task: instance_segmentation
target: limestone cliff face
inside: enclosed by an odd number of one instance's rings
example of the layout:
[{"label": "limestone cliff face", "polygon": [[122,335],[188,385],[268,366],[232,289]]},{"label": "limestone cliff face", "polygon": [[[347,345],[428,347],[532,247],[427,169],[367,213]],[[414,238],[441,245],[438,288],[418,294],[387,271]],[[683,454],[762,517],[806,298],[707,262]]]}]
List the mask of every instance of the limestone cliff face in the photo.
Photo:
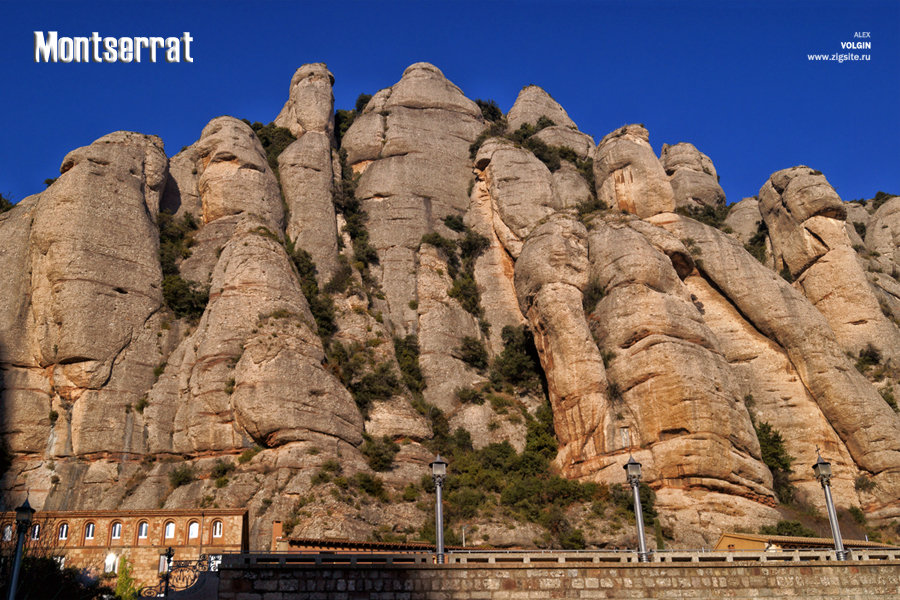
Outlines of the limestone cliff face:
[{"label": "limestone cliff face", "polygon": [[[422,476],[440,440],[461,428],[476,449],[504,440],[522,452],[533,416],[549,401],[558,447],[553,469],[569,479],[615,484],[630,454],[644,463],[644,478],[655,491],[662,529],[682,544],[709,543],[723,530],[778,521],[776,487],[756,433],[760,422],[778,430],[795,465],[787,477],[801,499],[818,507],[823,500],[810,468],[817,446],[834,465],[838,505],[861,507],[875,523],[900,517],[900,418],[887,401],[897,392],[900,351],[900,198],[868,204],[842,202],[823,175],[804,166],[778,171],[764,183],[758,196],[733,204],[721,231],[674,211],[725,205],[713,161],[689,143],[666,144],[657,158],[644,127],[630,124],[604,136],[598,144],[540,87],[526,86],[506,116],[493,122],[432,64],[416,63],[393,85],[375,93],[340,140],[334,129],[333,76],[323,64],[303,65],[294,75],[277,124],[296,137],[271,164],[253,128],[232,117],[212,118],[195,143],[168,159],[158,137],[115,132],[65,156],[58,181],[0,216],[0,378],[2,436],[12,462],[2,480],[8,507],[28,493],[33,504],[47,509],[249,506],[253,547],[265,549],[274,519],[290,522],[296,535],[367,538],[425,523],[431,516],[411,501],[399,501]],[[195,318],[178,318],[164,300],[158,224],[161,210],[198,225],[174,268],[187,287],[210,290],[206,308]],[[505,333],[525,326],[535,344],[542,382],[478,404],[463,393],[503,388],[484,367],[504,353]],[[372,477],[371,444],[395,442],[391,464],[377,474],[394,502],[377,504],[348,490]],[[540,534],[536,525],[509,530],[498,506],[492,519],[478,521],[483,538],[494,544],[531,544]],[[610,543],[599,531],[587,543]],[[316,267],[297,259],[302,249]]]}]

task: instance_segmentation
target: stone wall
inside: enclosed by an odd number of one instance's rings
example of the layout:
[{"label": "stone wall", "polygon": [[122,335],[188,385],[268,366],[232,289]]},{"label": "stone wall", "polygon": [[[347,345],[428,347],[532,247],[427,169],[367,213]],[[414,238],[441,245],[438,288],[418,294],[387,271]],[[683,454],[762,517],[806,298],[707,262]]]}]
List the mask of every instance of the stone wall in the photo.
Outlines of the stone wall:
[{"label": "stone wall", "polygon": [[740,598],[744,599],[794,597],[810,600],[900,598],[900,560],[856,560],[843,564],[828,560],[810,560],[783,562],[723,561],[700,563],[613,563],[576,566],[566,562],[550,562],[435,565],[407,555],[393,559],[407,564],[374,564],[315,564],[315,557],[288,557],[275,558],[269,563],[243,557],[225,558],[220,571],[219,600],[348,600],[367,599],[390,600],[505,600],[557,598],[575,599],[586,598]]}]

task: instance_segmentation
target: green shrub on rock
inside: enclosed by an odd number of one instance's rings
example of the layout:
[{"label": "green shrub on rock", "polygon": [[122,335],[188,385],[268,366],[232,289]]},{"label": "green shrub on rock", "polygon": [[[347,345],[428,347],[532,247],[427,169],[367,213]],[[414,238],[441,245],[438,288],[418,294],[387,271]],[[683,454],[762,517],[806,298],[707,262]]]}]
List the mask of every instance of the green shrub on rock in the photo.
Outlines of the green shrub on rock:
[{"label": "green shrub on rock", "polygon": [[13,208],[14,204],[0,192],[0,214],[1,214]]},{"label": "green shrub on rock", "polygon": [[790,482],[791,466],[794,459],[787,453],[782,436],[767,422],[757,423],[753,422],[760,445],[763,461],[770,470],[773,477],[773,486],[780,502],[788,504],[793,500],[795,491],[793,486]]},{"label": "green shrub on rock", "polygon": [[272,122],[265,125],[259,122],[251,123],[244,118],[244,122],[250,125],[260,142],[266,155],[267,161],[270,167],[277,177],[279,176],[278,161],[279,155],[292,143],[297,140],[289,129],[277,126]]},{"label": "green shrub on rock", "polygon": [[488,355],[484,344],[480,339],[465,335],[462,339],[461,344],[457,351],[460,359],[468,365],[479,371],[484,371],[488,366]]},{"label": "green shrub on rock", "polygon": [[774,526],[769,525],[760,527],[759,532],[764,535],[776,535],[798,537],[819,537],[817,533],[804,525],[798,521],[781,520]]},{"label": "green shrub on rock", "polygon": [[420,394],[425,389],[426,385],[419,363],[419,347],[417,338],[415,334],[410,334],[402,338],[395,336],[394,341],[395,356],[401,371],[402,378],[404,383],[413,394]]},{"label": "green shrub on rock", "polygon": [[193,481],[195,477],[194,468],[188,464],[183,464],[178,466],[169,473],[169,481],[172,487],[175,488],[185,485]]},{"label": "green shrub on rock", "polygon": [[541,372],[535,346],[530,332],[525,326],[519,327],[505,326],[501,332],[501,336],[504,343],[504,350],[495,358],[491,368],[491,380],[500,383],[506,383],[523,390],[536,390],[540,388],[541,382]]},{"label": "green shrub on rock", "polygon": [[400,449],[400,446],[393,441],[388,435],[378,439],[364,434],[364,442],[360,449],[363,455],[367,457],[367,462],[370,468],[375,471],[387,471],[391,469],[394,458]]}]

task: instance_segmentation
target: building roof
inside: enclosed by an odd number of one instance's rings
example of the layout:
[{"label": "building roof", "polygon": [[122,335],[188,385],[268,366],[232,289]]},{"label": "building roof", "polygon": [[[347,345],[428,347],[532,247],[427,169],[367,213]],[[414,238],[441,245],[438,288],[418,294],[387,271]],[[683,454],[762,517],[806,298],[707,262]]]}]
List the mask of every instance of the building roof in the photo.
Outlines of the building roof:
[{"label": "building roof", "polygon": [[[789,536],[742,533],[722,533],[716,545],[718,549],[726,538],[735,538],[756,541],[763,543],[792,548],[799,548],[834,547],[834,540],[830,538]],[[895,548],[897,546],[864,540],[843,539],[844,547],[862,549],[869,548],[873,549],[882,548]]]},{"label": "building roof", "polygon": [[[80,511],[65,511],[41,510],[34,513],[35,518],[74,518],[107,517],[111,516],[120,517],[150,517],[169,516],[173,517],[186,516],[243,516],[247,514],[247,508],[198,508],[196,509],[155,509],[121,510],[114,509],[106,510]],[[0,518],[14,517],[15,511],[0,512]]]},{"label": "building roof", "polygon": [[[435,545],[427,542],[389,542],[367,541],[355,541],[346,539],[324,538],[282,538],[291,546],[302,546],[319,549],[326,548],[337,550],[373,550],[382,551],[389,550],[435,552]],[[462,546],[446,546],[445,550],[463,550]]]}]

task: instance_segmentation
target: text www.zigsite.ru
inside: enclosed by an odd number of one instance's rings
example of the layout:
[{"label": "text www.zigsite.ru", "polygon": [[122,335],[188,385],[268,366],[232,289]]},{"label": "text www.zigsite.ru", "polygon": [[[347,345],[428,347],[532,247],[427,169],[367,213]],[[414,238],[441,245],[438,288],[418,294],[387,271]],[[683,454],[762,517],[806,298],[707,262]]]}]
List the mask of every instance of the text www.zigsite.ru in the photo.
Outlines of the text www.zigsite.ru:
[{"label": "text www.zigsite.ru", "polygon": [[841,63],[848,61],[870,61],[870,54],[845,54],[835,53],[833,54],[808,54],[807,57],[809,61],[831,61]]}]

